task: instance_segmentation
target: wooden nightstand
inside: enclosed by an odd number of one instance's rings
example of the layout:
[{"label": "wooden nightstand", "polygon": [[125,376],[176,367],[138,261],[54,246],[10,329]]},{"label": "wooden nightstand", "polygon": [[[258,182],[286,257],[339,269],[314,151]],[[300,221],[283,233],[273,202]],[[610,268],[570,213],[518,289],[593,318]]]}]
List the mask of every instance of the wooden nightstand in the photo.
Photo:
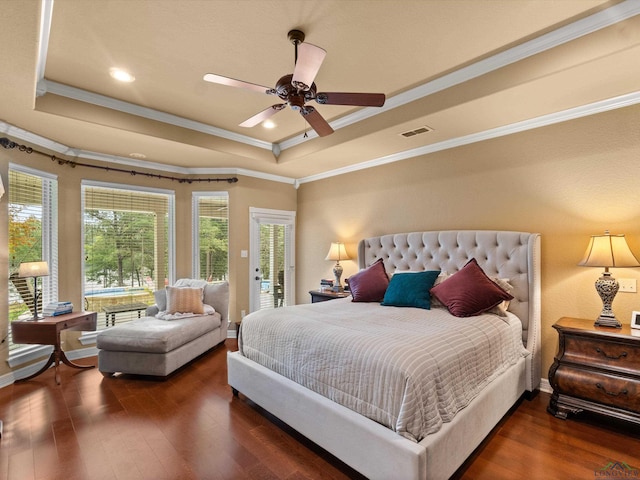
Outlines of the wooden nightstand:
[{"label": "wooden nightstand", "polygon": [[623,325],[621,329],[606,327],[596,327],[593,320],[570,318],[566,317],[561,319],[553,326],[559,333],[559,349],[549,373],[549,379],[553,392],[548,408],[549,412],[557,417],[566,419],[569,414],[576,414],[585,410],[640,424],[640,331],[633,330],[627,325]]},{"label": "wooden nightstand", "polygon": [[350,296],[350,292],[337,292],[327,291],[313,290],[308,292],[311,296],[312,303],[316,303],[335,299],[340,298],[344,298]]}]

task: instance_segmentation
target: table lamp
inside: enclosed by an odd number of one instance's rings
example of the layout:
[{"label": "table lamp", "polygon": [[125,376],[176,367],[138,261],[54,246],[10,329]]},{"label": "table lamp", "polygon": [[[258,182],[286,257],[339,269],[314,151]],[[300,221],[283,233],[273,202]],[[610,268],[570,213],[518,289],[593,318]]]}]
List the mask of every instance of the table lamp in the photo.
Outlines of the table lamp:
[{"label": "table lamp", "polygon": [[46,261],[41,261],[37,262],[22,262],[19,267],[18,276],[22,278],[34,278],[34,290],[33,294],[34,300],[34,316],[31,320],[38,320],[39,317],[38,312],[38,300],[40,296],[40,292],[38,290],[38,277],[47,276],[49,275],[48,264]]},{"label": "table lamp", "polygon": [[605,267],[602,276],[595,283],[595,288],[603,303],[603,310],[594,325],[621,328],[621,324],[616,318],[611,308],[613,300],[619,289],[619,285],[616,279],[612,277],[609,268],[614,267],[619,268],[640,266],[640,264],[629,248],[623,234],[611,235],[608,230],[602,235],[592,235],[588,246],[583,258],[578,264],[579,266],[596,267]]},{"label": "table lamp", "polygon": [[340,260],[348,260],[350,259],[346,252],[345,248],[343,243],[337,242],[332,242],[328,253],[325,259],[326,260],[336,261],[336,264],[333,268],[333,272],[335,279],[333,289],[334,292],[343,292],[344,289],[341,284],[341,276],[343,272],[343,268],[340,264]]}]

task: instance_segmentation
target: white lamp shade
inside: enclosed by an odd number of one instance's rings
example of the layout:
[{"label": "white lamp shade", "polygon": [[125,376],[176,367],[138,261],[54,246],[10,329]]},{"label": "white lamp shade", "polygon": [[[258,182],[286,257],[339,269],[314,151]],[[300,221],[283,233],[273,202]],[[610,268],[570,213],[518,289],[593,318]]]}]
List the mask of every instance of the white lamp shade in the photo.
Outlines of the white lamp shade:
[{"label": "white lamp shade", "polygon": [[349,260],[349,256],[347,255],[346,250],[343,243],[337,242],[332,242],[328,253],[325,260],[337,261],[344,260]]},{"label": "white lamp shade", "polygon": [[20,264],[18,274],[19,277],[36,277],[47,276],[49,275],[48,264],[46,261],[42,261],[38,262],[25,262]]},{"label": "white lamp shade", "polygon": [[582,260],[578,264],[579,266],[600,267],[635,267],[640,266],[640,264],[631,251],[623,235],[612,235],[607,232],[603,235],[593,235]]}]

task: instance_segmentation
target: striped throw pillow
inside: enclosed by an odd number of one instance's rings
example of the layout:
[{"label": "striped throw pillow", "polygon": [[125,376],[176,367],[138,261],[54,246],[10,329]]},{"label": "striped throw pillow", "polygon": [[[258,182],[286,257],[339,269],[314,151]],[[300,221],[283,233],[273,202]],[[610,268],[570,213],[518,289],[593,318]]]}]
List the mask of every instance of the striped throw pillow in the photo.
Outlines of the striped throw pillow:
[{"label": "striped throw pillow", "polygon": [[203,295],[203,288],[177,287],[172,287],[166,286],[167,308],[167,314],[184,313],[204,314]]}]

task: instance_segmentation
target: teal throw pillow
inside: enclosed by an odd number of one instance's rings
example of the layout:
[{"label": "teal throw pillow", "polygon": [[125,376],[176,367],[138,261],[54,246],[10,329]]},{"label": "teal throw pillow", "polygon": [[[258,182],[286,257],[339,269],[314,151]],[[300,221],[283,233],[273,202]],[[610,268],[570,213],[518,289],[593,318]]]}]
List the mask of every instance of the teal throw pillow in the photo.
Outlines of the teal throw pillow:
[{"label": "teal throw pillow", "polygon": [[422,271],[424,272],[406,273],[397,273],[393,275],[386,291],[381,305],[387,306],[408,307],[413,307],[426,309],[430,309],[430,290],[433,286],[436,279],[441,271]]}]

